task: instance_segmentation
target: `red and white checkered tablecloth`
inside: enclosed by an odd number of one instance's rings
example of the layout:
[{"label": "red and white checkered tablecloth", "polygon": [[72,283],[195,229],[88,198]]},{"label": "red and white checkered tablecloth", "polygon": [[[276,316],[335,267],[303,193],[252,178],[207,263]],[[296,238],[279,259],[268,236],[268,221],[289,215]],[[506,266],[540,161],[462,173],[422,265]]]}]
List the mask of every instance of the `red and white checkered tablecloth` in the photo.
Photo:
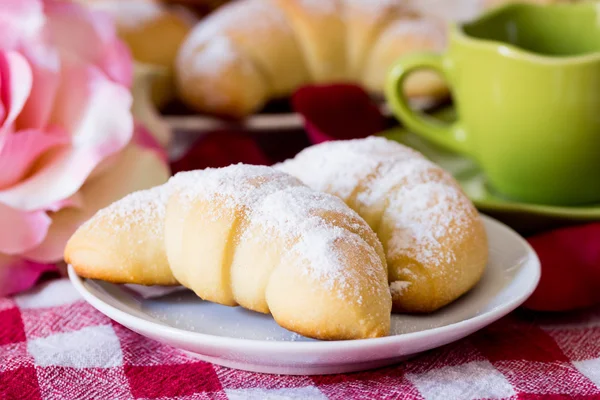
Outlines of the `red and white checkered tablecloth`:
[{"label": "red and white checkered tablecloth", "polygon": [[45,283],[31,291],[13,298],[0,298],[0,399],[324,399],[478,399],[489,398],[532,399],[553,397],[600,398],[600,308],[562,315],[545,315],[517,312],[464,340],[424,354],[401,365],[362,373],[325,376],[282,376],[255,374],[212,365],[187,356],[177,350],[145,338],[110,320],[83,301],[71,286],[68,280],[62,279]]}]

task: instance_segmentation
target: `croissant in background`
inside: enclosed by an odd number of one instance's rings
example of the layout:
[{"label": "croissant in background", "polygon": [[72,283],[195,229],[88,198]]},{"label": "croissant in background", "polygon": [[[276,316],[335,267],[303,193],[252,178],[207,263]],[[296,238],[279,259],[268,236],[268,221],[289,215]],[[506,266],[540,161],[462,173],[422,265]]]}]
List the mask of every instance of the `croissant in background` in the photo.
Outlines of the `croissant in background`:
[{"label": "croissant in background", "polygon": [[[406,1],[338,0],[239,0],[222,7],[197,24],[180,48],[176,63],[177,86],[181,98],[190,106],[199,112],[234,117],[243,117],[260,110],[269,99],[286,97],[303,84],[344,81],[358,83],[373,93],[381,93],[388,69],[399,56],[418,50],[442,50],[445,44],[445,26],[439,21],[421,17],[411,10]],[[430,71],[418,71],[410,77],[405,88],[409,96],[438,96],[446,93],[445,84]]]},{"label": "croissant in background", "polygon": [[262,313],[271,313],[279,325],[305,336],[321,339],[353,339],[383,336],[389,334],[391,304],[384,253],[376,235],[360,217],[336,197],[311,190],[295,178],[271,168],[239,164],[227,168],[179,173],[163,186],[130,195],[98,213],[78,230],[68,242],[64,257],[80,276],[112,282],[165,285],[178,283],[192,290],[202,299],[230,306],[238,305]]},{"label": "croissant in background", "polygon": [[76,0],[94,9],[99,10],[109,15],[115,22],[118,34],[128,46],[135,60],[144,63],[152,64],[171,69],[174,63],[178,49],[196,21],[196,17],[182,8],[176,8],[169,7],[157,0]]}]

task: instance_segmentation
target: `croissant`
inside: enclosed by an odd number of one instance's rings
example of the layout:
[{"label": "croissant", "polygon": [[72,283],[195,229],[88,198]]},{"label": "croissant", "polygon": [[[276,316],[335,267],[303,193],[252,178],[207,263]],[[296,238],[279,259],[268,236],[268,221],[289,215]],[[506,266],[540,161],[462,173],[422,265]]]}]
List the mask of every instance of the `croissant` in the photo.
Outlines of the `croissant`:
[{"label": "croissant", "polygon": [[314,189],[333,194],[341,198],[365,220],[377,234],[385,250],[394,311],[431,312],[453,301],[473,287],[480,279],[487,263],[488,250],[485,230],[477,211],[450,174],[446,172],[417,152],[396,142],[378,137],[325,143],[305,149],[294,158],[275,167],[295,176]]},{"label": "croissant", "polygon": [[114,20],[119,36],[127,45],[135,60],[144,63],[157,65],[172,70],[178,49],[192,27],[195,20],[192,14],[180,9],[172,9],[156,0],[76,0],[96,10],[104,12]]},{"label": "croissant", "polygon": [[[176,77],[179,94],[183,101],[199,112],[235,117],[243,117],[260,110],[269,99],[289,96],[296,89],[303,84],[341,81],[360,83],[373,93],[382,93],[387,70],[399,56],[417,50],[442,50],[445,43],[445,27],[440,21],[420,17],[409,8],[406,1],[338,0],[240,0],[222,7],[197,24],[180,47],[176,62]],[[405,89],[409,96],[437,96],[446,93],[445,84],[431,71],[418,71],[408,79]]]},{"label": "croissant", "polygon": [[179,173],[162,187],[132,194],[98,213],[71,237],[65,251],[65,260],[83,277],[106,280],[119,283],[158,284],[178,283],[192,290],[202,299],[230,306],[239,306],[262,313],[271,313],[280,326],[306,336],[321,339],[351,339],[383,336],[389,333],[391,304],[383,249],[375,234],[361,218],[336,197],[311,190],[295,178],[271,168],[238,164],[225,168]]}]

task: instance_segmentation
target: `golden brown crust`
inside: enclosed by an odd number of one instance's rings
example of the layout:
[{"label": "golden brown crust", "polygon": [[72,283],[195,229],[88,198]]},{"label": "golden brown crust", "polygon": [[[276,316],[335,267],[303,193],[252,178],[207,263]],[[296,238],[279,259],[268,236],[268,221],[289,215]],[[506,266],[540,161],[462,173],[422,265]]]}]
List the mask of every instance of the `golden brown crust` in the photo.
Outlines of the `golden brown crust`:
[{"label": "golden brown crust", "polygon": [[72,266],[79,275],[87,278],[104,280],[116,283],[133,283],[145,285],[173,285],[178,284],[169,267],[164,248],[164,210],[159,203],[162,187],[136,192],[101,210],[90,220],[79,228],[68,241],[64,253],[65,261]]},{"label": "golden brown crust", "polygon": [[[359,279],[352,284],[338,285],[329,288],[318,285],[304,273],[306,260],[299,257],[294,257],[295,264],[282,263],[273,272],[266,290],[266,298],[273,316],[281,326],[306,336],[327,340],[338,340],[381,337],[389,333],[390,323],[387,285],[381,286],[380,281],[387,282],[385,270],[381,270],[382,274],[371,278],[362,271],[374,262],[368,252],[369,246],[363,241],[352,240],[351,237],[339,240],[337,244],[347,256],[343,261],[348,271]],[[338,291],[346,296],[335,296]]]},{"label": "golden brown crust", "polygon": [[78,276],[88,279],[100,280],[115,284],[135,284],[145,286],[179,286],[180,284],[176,280],[168,278],[164,280],[160,280],[155,277],[148,275],[137,277],[133,279],[128,276],[115,274],[113,271],[107,270],[102,270],[97,266],[89,266],[85,264],[79,264],[73,265],[70,260],[65,259],[65,262],[73,267]]},{"label": "golden brown crust", "polygon": [[[206,113],[236,118],[240,118],[261,107],[268,99],[269,89],[264,76],[252,60],[248,59],[230,39],[222,38],[204,43],[196,43],[189,41],[183,44],[176,62],[176,84],[179,95],[189,106]],[[210,55],[214,53],[223,54],[219,61],[212,60]]]},{"label": "golden brown crust", "polygon": [[309,337],[325,339],[352,339],[382,336],[390,331],[391,298],[387,284],[387,274],[381,245],[368,225],[338,199],[332,196],[312,191],[290,176],[265,167],[229,166],[230,175],[220,176],[218,170],[177,175],[173,182],[175,190],[168,203],[165,224],[165,240],[167,256],[174,275],[181,284],[191,289],[203,299],[227,305],[237,305],[263,313],[270,312],[281,325]]},{"label": "golden brown crust", "polygon": [[202,299],[230,306],[240,305],[248,309],[270,314],[285,327],[306,336],[324,339],[352,339],[376,337],[388,334],[390,327],[391,298],[387,283],[387,270],[381,244],[367,224],[338,198],[311,190],[295,178],[268,167],[237,165],[222,169],[212,169],[179,174],[167,184],[148,191],[137,192],[100,211],[77,231],[66,245],[65,258],[80,276],[117,283],[132,283],[148,285],[172,285],[178,283],[192,290]]},{"label": "golden brown crust", "polygon": [[[468,223],[458,228],[469,233],[457,240],[449,234],[445,239],[443,245],[446,249],[450,249],[456,258],[449,262],[442,263],[436,267],[436,273],[431,273],[429,268],[409,257],[399,258],[390,261],[390,265],[402,266],[402,268],[390,268],[390,281],[415,282],[415,275],[421,275],[425,280],[407,287],[399,294],[392,293],[394,312],[405,312],[426,313],[435,311],[451,303],[466,293],[479,282],[487,264],[488,250],[486,232],[479,217],[474,209],[466,211],[472,214]],[[402,273],[407,268],[414,276],[407,276],[406,272]]]}]

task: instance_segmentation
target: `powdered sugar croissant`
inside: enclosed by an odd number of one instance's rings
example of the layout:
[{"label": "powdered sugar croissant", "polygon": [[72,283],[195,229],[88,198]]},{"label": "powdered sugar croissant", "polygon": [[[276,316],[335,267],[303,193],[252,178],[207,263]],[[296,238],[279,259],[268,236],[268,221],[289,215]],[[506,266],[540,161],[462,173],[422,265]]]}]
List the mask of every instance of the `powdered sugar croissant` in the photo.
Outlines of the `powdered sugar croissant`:
[{"label": "powdered sugar croissant", "polygon": [[305,149],[293,159],[282,163],[278,168],[297,177],[314,189],[333,194],[341,198],[367,222],[377,234],[386,252],[394,311],[427,312],[433,311],[451,302],[466,292],[479,281],[487,262],[487,239],[483,224],[475,208],[450,175],[417,152],[396,142],[382,138],[373,138],[325,143]]},{"label": "powdered sugar croissant", "polygon": [[311,190],[295,178],[269,167],[236,165],[226,168],[180,173],[162,187],[132,194],[98,213],[75,233],[66,246],[65,258],[81,276],[122,283],[169,284],[177,282],[192,290],[203,299],[231,306],[237,305],[263,313],[270,313],[281,326],[306,336],[322,339],[352,339],[382,336],[388,333],[390,325],[391,299],[387,283],[387,274],[383,250],[375,234],[361,218],[336,197]]},{"label": "powdered sugar croissant", "polygon": [[[398,57],[414,51],[441,51],[445,44],[445,26],[441,21],[421,17],[411,10],[406,0],[388,1],[364,0],[239,0],[221,8],[198,24],[188,36],[180,49],[176,63],[176,74],[179,93],[186,103],[200,112],[237,117],[243,117],[261,109],[269,99],[289,96],[297,87],[310,83],[355,82],[375,93],[382,93],[387,71]],[[406,91],[409,96],[438,96],[446,93],[446,87],[438,76],[429,71],[418,71],[407,80]]]}]

